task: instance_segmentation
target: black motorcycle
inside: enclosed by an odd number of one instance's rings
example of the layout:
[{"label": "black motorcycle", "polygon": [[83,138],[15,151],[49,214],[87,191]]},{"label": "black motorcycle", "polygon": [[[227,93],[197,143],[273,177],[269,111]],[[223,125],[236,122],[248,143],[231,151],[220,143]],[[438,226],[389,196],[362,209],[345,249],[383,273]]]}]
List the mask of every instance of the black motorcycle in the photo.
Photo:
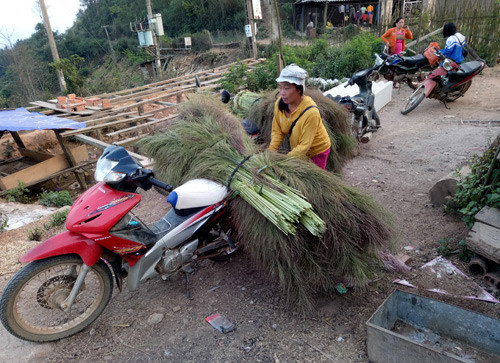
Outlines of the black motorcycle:
[{"label": "black motorcycle", "polygon": [[349,96],[338,96],[326,95],[331,99],[346,108],[352,114],[351,121],[351,125],[354,135],[359,142],[364,143],[369,142],[373,134],[381,127],[379,117],[374,106],[374,95],[372,91],[372,74],[378,67],[374,67],[355,72],[348,81],[345,87],[351,86],[355,84],[359,87],[359,93],[353,97]]},{"label": "black motorcycle", "polygon": [[377,72],[374,72],[373,79],[376,80],[381,76],[390,81],[403,83],[405,82],[413,89],[417,89],[422,81],[436,68],[432,66],[424,55],[419,54],[412,56],[405,56],[402,54],[389,55],[385,53],[380,54],[376,54],[375,67]]}]

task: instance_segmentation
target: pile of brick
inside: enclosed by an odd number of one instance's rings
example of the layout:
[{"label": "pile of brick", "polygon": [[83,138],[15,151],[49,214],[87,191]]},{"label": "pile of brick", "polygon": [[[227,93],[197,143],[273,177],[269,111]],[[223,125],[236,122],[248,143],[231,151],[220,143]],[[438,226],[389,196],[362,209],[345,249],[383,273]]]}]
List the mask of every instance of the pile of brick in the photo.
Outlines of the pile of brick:
[{"label": "pile of brick", "polygon": [[96,97],[92,97],[84,99],[83,97],[76,97],[75,94],[69,94],[66,96],[57,97],[57,108],[65,110],[72,112],[85,110],[86,106],[106,108],[110,108],[111,104],[109,99],[103,99]]}]

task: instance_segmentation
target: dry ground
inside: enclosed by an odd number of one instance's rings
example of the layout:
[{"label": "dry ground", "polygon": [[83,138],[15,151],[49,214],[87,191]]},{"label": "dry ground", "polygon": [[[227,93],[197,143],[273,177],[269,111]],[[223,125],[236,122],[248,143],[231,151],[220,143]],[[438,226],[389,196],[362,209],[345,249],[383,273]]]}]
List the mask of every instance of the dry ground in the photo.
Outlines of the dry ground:
[{"label": "dry ground", "polygon": [[[344,178],[351,184],[366,191],[395,214],[397,230],[396,252],[405,252],[404,247],[412,245],[415,249],[409,252],[411,272],[404,274],[380,274],[365,292],[350,291],[331,299],[317,298],[315,313],[301,315],[285,305],[278,289],[263,272],[255,268],[244,253],[226,263],[200,262],[191,278],[191,299],[186,299],[183,275],[167,283],[158,278],[141,285],[136,292],[116,292],[102,316],[87,329],[76,335],[59,342],[40,345],[21,341],[11,336],[0,326],[0,361],[37,362],[96,361],[125,361],[129,362],[152,361],[220,362],[224,361],[271,362],[314,361],[367,362],[365,322],[396,287],[391,281],[401,277],[417,284],[424,276],[418,267],[436,257],[441,238],[464,238],[468,232],[462,223],[451,216],[443,216],[442,208],[429,205],[428,190],[443,176],[465,164],[474,154],[482,152],[500,131],[500,70],[498,66],[476,77],[466,96],[449,105],[449,110],[436,100],[425,100],[415,111],[404,117],[399,112],[402,102],[410,93],[408,87],[394,93],[392,102],[379,112],[383,128],[377,133],[369,144],[362,145],[359,155],[344,167]],[[33,242],[26,242],[26,230],[34,227],[28,226],[0,235],[1,267],[0,288],[4,287],[7,280],[19,266],[14,260]],[[499,307],[494,304],[419,291],[421,294],[499,318]],[[206,317],[217,312],[223,314],[236,325],[236,330],[228,334],[220,334],[204,321]],[[146,218],[159,218],[166,207],[158,203],[158,194],[147,192],[140,208]],[[162,319],[158,322],[147,321],[154,314]],[[467,270],[457,259],[451,259],[460,269]],[[496,127],[478,121],[496,121]],[[439,287],[446,288],[450,283],[442,281]]]}]

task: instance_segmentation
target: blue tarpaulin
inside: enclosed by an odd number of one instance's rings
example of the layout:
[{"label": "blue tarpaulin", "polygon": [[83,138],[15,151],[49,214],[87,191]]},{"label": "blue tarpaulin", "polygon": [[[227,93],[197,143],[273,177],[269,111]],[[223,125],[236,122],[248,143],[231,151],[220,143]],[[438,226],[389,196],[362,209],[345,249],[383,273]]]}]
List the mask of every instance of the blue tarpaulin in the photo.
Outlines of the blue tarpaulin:
[{"label": "blue tarpaulin", "polygon": [[80,129],[86,127],[85,122],[77,122],[73,120],[52,116],[48,116],[40,113],[27,111],[25,108],[18,108],[14,110],[0,111],[0,131],[17,131],[29,130],[66,129]]}]

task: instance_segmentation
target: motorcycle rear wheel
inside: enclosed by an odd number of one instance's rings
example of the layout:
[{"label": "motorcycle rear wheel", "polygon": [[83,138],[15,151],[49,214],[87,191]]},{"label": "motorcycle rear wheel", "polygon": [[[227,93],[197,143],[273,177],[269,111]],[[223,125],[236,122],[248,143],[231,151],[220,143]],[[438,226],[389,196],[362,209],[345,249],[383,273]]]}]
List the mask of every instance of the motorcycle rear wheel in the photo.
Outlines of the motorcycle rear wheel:
[{"label": "motorcycle rear wheel", "polygon": [[473,81],[469,80],[458,88],[454,93],[453,95],[449,96],[448,95],[445,99],[446,102],[453,102],[459,98],[470,88],[472,82]]},{"label": "motorcycle rear wheel", "polygon": [[410,96],[405,102],[400,112],[404,115],[407,114],[416,108],[422,101],[425,97],[425,88],[421,85],[417,90],[410,95]]},{"label": "motorcycle rear wheel", "polygon": [[83,264],[81,257],[74,255],[64,255],[31,262],[16,273],[4,289],[0,302],[0,319],[5,328],[16,337],[33,342],[45,342],[56,341],[74,334],[82,330],[94,321],[102,312],[111,298],[113,286],[112,274],[104,262],[100,260],[94,265],[90,267],[83,284],[69,312],[65,312],[58,306],[69,294]]}]

